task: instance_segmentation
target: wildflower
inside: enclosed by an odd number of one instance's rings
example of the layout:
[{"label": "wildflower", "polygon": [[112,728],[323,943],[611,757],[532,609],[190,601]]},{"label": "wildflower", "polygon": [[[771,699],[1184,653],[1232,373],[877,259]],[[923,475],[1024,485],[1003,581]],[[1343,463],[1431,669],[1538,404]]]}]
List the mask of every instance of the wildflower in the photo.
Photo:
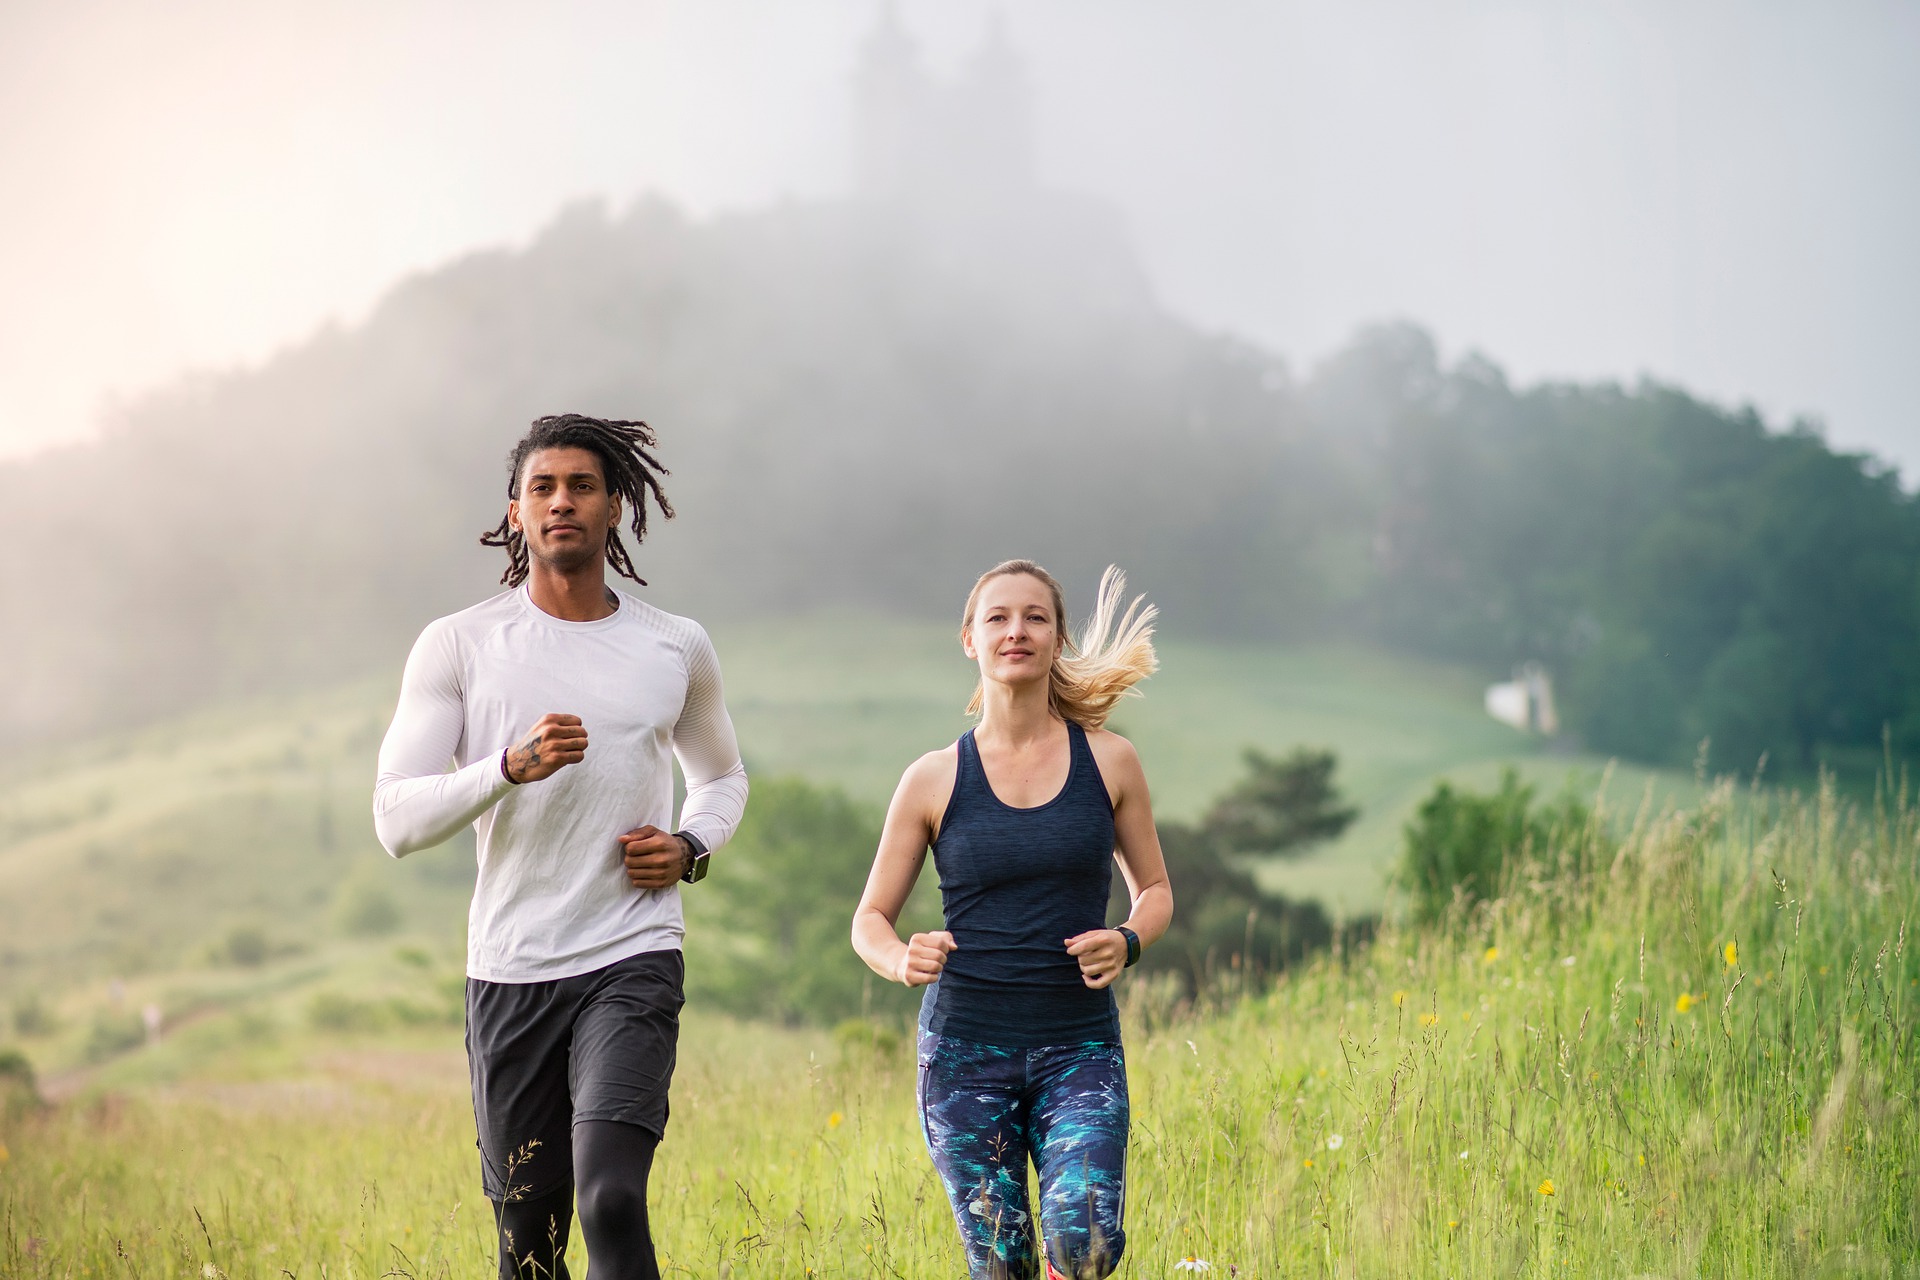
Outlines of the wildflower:
[{"label": "wildflower", "polygon": [[1310,1158],[1306,1158],[1303,1162],[1303,1167],[1310,1169],[1314,1167],[1314,1161]]},{"label": "wildflower", "polygon": [[0,1164],[6,1163],[10,1158],[10,1152],[4,1143],[0,1141]]},{"label": "wildflower", "polygon": [[1678,997],[1675,1004],[1675,1012],[1682,1014],[1688,1013],[1693,1005],[1699,1002],[1697,998],[1687,992],[1682,992]]},{"label": "wildflower", "polygon": [[1392,993],[1392,1002],[1396,1007],[1403,1006],[1408,993],[1403,990],[1397,990]]},{"label": "wildflower", "polygon": [[1551,1197],[1556,1194],[1554,1186],[1550,1179],[1542,1181],[1538,1189],[1538,1194],[1544,1197]]},{"label": "wildflower", "polygon": [[1735,967],[1738,962],[1738,954],[1736,942],[1728,941],[1723,950],[1725,962],[1728,967]]},{"label": "wildflower", "polygon": [[1577,962],[1577,957],[1573,955],[1568,955],[1560,961],[1562,967],[1570,968],[1575,966]]},{"label": "wildflower", "polygon": [[1637,1159],[1640,1166],[1644,1167],[1646,1163],[1646,1159],[1643,1153],[1638,1155]]},{"label": "wildflower", "polygon": [[1484,953],[1482,959],[1484,964],[1491,964],[1497,962],[1499,955],[1499,951],[1497,946],[1489,946]]},{"label": "wildflower", "polygon": [[1343,1146],[1344,1142],[1343,1136],[1337,1133],[1329,1135],[1326,1141],[1328,1151],[1337,1151]]},{"label": "wildflower", "polygon": [[844,1121],[844,1117],[842,1113],[838,1111],[833,1111],[829,1116],[827,1122],[829,1129],[837,1128]]},{"label": "wildflower", "polygon": [[1463,1162],[1470,1159],[1470,1150],[1462,1150],[1459,1154],[1458,1159]]},{"label": "wildflower", "polygon": [[1204,1272],[1211,1269],[1210,1263],[1193,1255],[1187,1255],[1175,1264],[1175,1269],[1194,1272]]},{"label": "wildflower", "polygon": [[1428,1012],[1420,1015],[1419,1021],[1422,1026],[1432,1026],[1436,1024],[1441,1020],[1438,1013]]}]

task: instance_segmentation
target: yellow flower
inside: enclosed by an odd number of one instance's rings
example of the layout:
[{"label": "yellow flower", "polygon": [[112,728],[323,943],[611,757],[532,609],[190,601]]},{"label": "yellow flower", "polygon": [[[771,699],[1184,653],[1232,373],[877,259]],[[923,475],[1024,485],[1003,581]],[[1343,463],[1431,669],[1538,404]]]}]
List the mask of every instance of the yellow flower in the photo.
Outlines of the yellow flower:
[{"label": "yellow flower", "polygon": [[1459,1224],[1458,1220],[1449,1220],[1447,1224],[1449,1230],[1457,1228]]},{"label": "yellow flower", "polygon": [[1422,1026],[1431,1026],[1437,1024],[1440,1020],[1439,1015],[1431,1012],[1421,1014],[1419,1020]]},{"label": "yellow flower", "polygon": [[1638,1164],[1643,1167],[1644,1167],[1647,1162],[1643,1153],[1638,1155]]},{"label": "yellow flower", "polygon": [[1555,1189],[1553,1184],[1550,1179],[1542,1181],[1538,1189],[1538,1194],[1544,1197],[1551,1197],[1555,1195]]},{"label": "yellow flower", "polygon": [[843,1122],[844,1118],[842,1113],[838,1111],[834,1111],[829,1116],[827,1122],[829,1129],[837,1128]]},{"label": "yellow flower", "polygon": [[1303,1166],[1310,1169],[1314,1167],[1314,1161],[1310,1158],[1306,1158],[1303,1162]]},{"label": "yellow flower", "polygon": [[1736,942],[1728,941],[1723,950],[1725,962],[1728,967],[1736,966],[1738,962],[1738,954]]},{"label": "yellow flower", "polygon": [[1407,992],[1403,990],[1396,990],[1392,995],[1392,1003],[1397,1007],[1402,1006],[1407,996]]},{"label": "yellow flower", "polygon": [[6,1163],[10,1158],[10,1152],[4,1143],[0,1141],[0,1164]]},{"label": "yellow flower", "polygon": [[1499,957],[1499,951],[1497,946],[1489,946],[1484,953],[1482,959],[1484,964],[1491,964],[1497,961]]},{"label": "yellow flower", "polygon": [[1700,1001],[1691,994],[1683,991],[1678,997],[1675,1004],[1675,1012],[1682,1014],[1688,1013],[1693,1005]]}]

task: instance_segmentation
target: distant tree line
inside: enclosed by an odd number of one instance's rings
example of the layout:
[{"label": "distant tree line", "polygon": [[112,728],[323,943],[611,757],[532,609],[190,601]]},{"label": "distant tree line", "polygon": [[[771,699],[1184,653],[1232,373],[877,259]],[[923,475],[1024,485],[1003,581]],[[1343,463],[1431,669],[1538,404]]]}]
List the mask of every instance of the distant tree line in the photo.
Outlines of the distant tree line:
[{"label": "distant tree line", "polygon": [[1709,738],[1715,763],[1752,770],[1764,754],[1790,770],[1878,756],[1885,729],[1902,752],[1920,747],[1920,511],[1893,471],[1864,456],[1836,453],[1810,428],[1772,433],[1752,411],[1727,412],[1667,387],[1543,386],[1516,392],[1492,365],[1474,358],[1441,372],[1425,335],[1401,329],[1372,334],[1323,375],[1356,404],[1377,406],[1379,471],[1374,482],[1374,580],[1364,604],[1364,626],[1390,642],[1489,666],[1540,658],[1558,673],[1567,722],[1593,749],[1651,761],[1684,762]]},{"label": "distant tree line", "polygon": [[841,605],[947,617],[981,567],[1012,554],[1037,557],[1078,587],[1114,560],[1163,607],[1168,632],[1263,639],[1359,636],[1472,664],[1494,679],[1522,660],[1543,661],[1557,678],[1569,727],[1595,749],[1656,761],[1686,760],[1710,736],[1716,761],[1750,768],[1764,751],[1789,768],[1873,752],[1886,725],[1903,751],[1920,743],[1920,517],[1890,470],[1663,385],[1514,387],[1477,356],[1443,368],[1428,336],[1408,326],[1374,329],[1303,379],[1268,352],[1178,323],[1157,306],[1124,242],[1082,204],[1039,197],[1027,220],[984,237],[929,232],[861,203],[797,205],[694,222],[663,202],[571,208],[524,249],[480,253],[401,283],[363,324],[325,330],[255,368],[190,380],[127,410],[99,442],[1,466],[0,532],[21,575],[0,601],[0,637],[17,677],[0,690],[0,742],[56,721],[66,734],[163,715],[210,699],[393,672],[422,623],[492,591],[501,564],[474,543],[505,503],[504,451],[533,416],[567,410],[645,417],[658,427],[679,518],[657,531],[639,557],[652,600],[711,618]]}]

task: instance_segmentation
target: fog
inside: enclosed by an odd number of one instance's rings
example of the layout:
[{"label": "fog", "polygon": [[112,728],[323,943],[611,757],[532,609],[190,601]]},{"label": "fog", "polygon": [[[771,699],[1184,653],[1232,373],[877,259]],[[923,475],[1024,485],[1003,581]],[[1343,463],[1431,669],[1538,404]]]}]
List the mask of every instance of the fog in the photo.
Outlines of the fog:
[{"label": "fog", "polygon": [[[1836,443],[1920,464],[1920,426],[1905,398],[1920,309],[1920,12],[1903,4],[1294,3],[1189,5],[1043,0],[999,8],[1034,89],[1034,160],[1045,181],[1112,201],[1164,306],[1201,328],[1238,333],[1309,369],[1365,322],[1402,316],[1429,326],[1449,353],[1482,349],[1517,377],[1664,378],[1725,402],[1753,402],[1774,421],[1816,416]],[[869,0],[811,3],[342,3],[270,6],[192,0],[159,8],[122,3],[12,3],[0,11],[0,454],[22,454],[93,432],[124,403],[187,372],[256,362],[332,322],[354,323],[401,277],[488,244],[524,244],[571,197],[659,192],[696,214],[832,196],[852,184],[848,77],[881,7]],[[995,7],[970,0],[912,0],[896,10],[933,70],[949,74],[979,49]]]}]

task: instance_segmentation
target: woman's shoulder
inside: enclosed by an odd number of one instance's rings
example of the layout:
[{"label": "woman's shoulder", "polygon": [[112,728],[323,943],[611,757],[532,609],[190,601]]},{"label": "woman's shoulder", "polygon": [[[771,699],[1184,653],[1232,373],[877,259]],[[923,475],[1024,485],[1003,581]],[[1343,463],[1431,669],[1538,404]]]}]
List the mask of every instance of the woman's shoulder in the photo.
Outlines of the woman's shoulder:
[{"label": "woman's shoulder", "polygon": [[1124,785],[1125,781],[1141,774],[1142,768],[1137,751],[1127,738],[1104,728],[1085,729],[1087,744],[1103,776],[1112,784]]},{"label": "woman's shoulder", "polygon": [[958,773],[959,751],[957,742],[924,754],[911,763],[903,773],[898,790],[901,795],[914,797],[931,803],[937,798],[939,808],[943,809],[952,790]]},{"label": "woman's shoulder", "polygon": [[1103,728],[1084,728],[1088,746],[1103,763],[1108,759],[1138,761],[1137,752],[1130,740],[1113,731]]}]

